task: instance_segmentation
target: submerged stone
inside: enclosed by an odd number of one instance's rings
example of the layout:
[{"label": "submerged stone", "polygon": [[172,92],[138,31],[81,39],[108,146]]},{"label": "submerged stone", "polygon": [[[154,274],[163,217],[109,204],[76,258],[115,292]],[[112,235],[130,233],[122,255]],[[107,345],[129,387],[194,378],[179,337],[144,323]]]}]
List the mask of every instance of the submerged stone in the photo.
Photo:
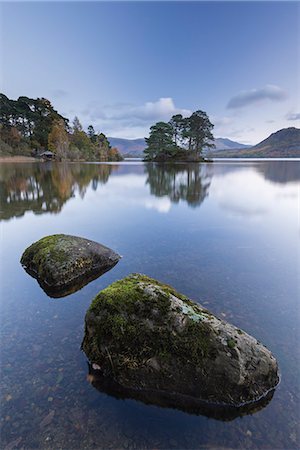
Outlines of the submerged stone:
[{"label": "submerged stone", "polygon": [[40,285],[50,297],[62,297],[78,290],[88,283],[106,272],[116,265],[120,258],[114,251],[96,242],[84,238],[62,234],[58,234],[45,237],[34,243],[25,250],[21,258],[21,263],[25,270],[38,281]]},{"label": "submerged stone", "polygon": [[166,391],[154,389],[146,389],[126,388],[115,381],[112,377],[104,376],[101,370],[94,364],[88,364],[88,372],[87,379],[94,388],[101,392],[119,399],[131,399],[151,405],[167,408],[178,409],[187,413],[195,415],[201,415],[218,420],[225,421],[230,421],[243,416],[256,413],[268,405],[274,394],[274,390],[269,391],[266,395],[257,401],[247,403],[237,407],[232,405],[211,403],[189,395],[179,394],[175,392]]},{"label": "submerged stone", "polygon": [[247,333],[216,317],[200,305],[192,301],[172,288],[144,275],[134,274],[112,284],[97,295],[86,314],[85,323],[85,334],[82,347],[91,363],[100,370],[101,376],[107,377],[129,392],[137,391],[140,400],[144,396],[146,402],[150,392],[156,392],[156,397],[168,397],[173,403],[190,400],[215,404],[229,405],[237,407],[257,401],[270,394],[279,382],[277,361],[268,349]]}]

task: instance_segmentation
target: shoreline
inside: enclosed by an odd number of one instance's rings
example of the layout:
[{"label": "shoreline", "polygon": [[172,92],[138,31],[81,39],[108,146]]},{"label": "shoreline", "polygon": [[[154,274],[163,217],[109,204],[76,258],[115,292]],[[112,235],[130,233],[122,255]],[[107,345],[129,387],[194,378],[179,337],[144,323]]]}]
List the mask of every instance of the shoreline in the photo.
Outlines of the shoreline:
[{"label": "shoreline", "polygon": [[38,162],[38,160],[36,158],[28,156],[21,156],[15,155],[17,156],[0,156],[0,163],[6,163],[15,162],[19,163],[30,162]]}]

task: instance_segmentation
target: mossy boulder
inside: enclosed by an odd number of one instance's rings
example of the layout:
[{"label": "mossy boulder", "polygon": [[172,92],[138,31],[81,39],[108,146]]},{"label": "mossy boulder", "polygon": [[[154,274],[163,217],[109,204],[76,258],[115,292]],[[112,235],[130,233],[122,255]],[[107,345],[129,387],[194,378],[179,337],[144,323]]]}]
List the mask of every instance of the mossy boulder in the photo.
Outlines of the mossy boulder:
[{"label": "mossy boulder", "polygon": [[144,275],[134,274],[112,284],[97,295],[86,314],[85,321],[85,334],[82,347],[91,363],[101,371],[101,375],[107,376],[125,388],[148,392],[152,391],[188,396],[207,402],[238,406],[257,401],[274,389],[279,380],[277,363],[274,357],[268,349],[247,333],[216,317],[203,307],[177,292],[172,288]]},{"label": "mossy boulder", "polygon": [[61,234],[58,234],[45,237],[34,243],[25,250],[21,258],[21,263],[25,270],[38,281],[40,285],[50,297],[62,297],[78,290],[89,282],[103,274],[116,265],[120,258],[114,251],[96,242],[84,238]]}]

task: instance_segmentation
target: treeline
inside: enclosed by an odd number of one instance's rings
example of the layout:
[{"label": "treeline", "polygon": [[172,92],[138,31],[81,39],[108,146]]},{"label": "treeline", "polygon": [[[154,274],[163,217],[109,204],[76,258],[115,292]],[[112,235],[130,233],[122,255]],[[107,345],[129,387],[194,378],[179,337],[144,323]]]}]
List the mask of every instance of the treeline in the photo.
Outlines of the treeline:
[{"label": "treeline", "polygon": [[196,161],[202,159],[201,155],[204,147],[214,147],[212,130],[214,126],[210,121],[206,113],[200,110],[192,113],[191,117],[184,118],[181,114],[173,115],[169,122],[158,122],[150,128],[150,133],[149,138],[145,138],[147,147],[144,152],[146,160],[163,161],[168,160],[175,160]]},{"label": "treeline", "polygon": [[0,93],[0,155],[16,155],[37,156],[47,150],[51,151],[58,160],[112,161],[117,161],[122,160],[122,157],[116,148],[112,148],[104,133],[96,133],[92,125],[85,132],[78,118],[74,118],[72,125],[69,124],[69,120],[58,113],[53,107],[50,101],[44,98],[33,99],[26,97],[19,97],[18,100],[12,100]]}]

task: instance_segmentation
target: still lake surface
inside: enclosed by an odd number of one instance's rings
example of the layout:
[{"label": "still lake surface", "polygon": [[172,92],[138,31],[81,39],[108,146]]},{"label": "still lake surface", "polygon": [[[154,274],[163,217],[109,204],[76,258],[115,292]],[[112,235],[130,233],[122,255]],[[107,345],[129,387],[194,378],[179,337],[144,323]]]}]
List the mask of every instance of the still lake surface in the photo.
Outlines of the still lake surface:
[{"label": "still lake surface", "polygon": [[[1,238],[1,449],[94,449],[98,448],[221,449],[299,449],[300,393],[299,221],[300,161],[265,161],[219,161],[212,164],[146,165],[140,162],[126,162],[117,164],[59,163],[0,164]],[[95,389],[89,381],[87,360],[80,347],[84,331],[84,315],[92,299],[102,288],[132,272],[141,272],[172,285],[181,292],[198,301],[217,315],[253,335],[270,349],[278,360],[282,379],[270,403],[255,413],[227,421],[117,398]],[[122,260],[109,272],[68,297],[57,299],[49,298],[19,264],[20,257],[25,248],[43,236],[55,233],[64,233],[82,236],[107,245],[122,255]]]}]

